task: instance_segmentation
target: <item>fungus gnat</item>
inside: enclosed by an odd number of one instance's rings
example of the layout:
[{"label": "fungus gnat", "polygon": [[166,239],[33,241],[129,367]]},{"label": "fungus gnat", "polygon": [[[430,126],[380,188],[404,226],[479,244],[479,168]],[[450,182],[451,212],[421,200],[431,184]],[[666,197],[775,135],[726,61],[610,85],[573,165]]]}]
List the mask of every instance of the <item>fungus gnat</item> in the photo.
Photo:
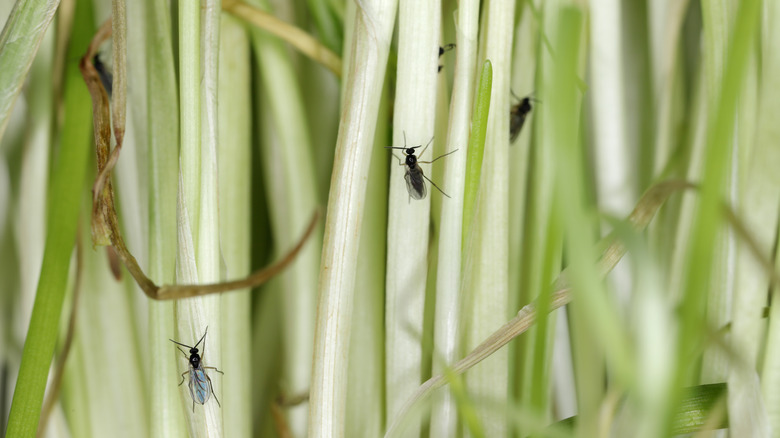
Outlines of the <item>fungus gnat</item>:
[{"label": "fungus gnat", "polygon": [[[207,367],[203,365],[201,356],[197,347],[205,340],[208,328],[207,326],[203,336],[193,347],[175,341],[169,338],[171,342],[189,349],[189,357],[181,348],[177,347],[188,360],[189,369],[181,374],[182,380],[179,384],[180,387],[184,382],[185,378],[185,374],[189,373],[189,388],[191,396],[193,400],[193,413],[194,411],[194,405],[196,402],[202,405],[206,403],[212,394],[220,407],[222,406],[213,390],[212,382],[205,369],[212,369],[224,375],[224,373],[215,367]],[[204,341],[203,353],[203,357],[205,357],[205,343]]]},{"label": "fungus gnat", "polygon": [[113,78],[111,70],[103,63],[98,53],[93,58],[93,63],[94,67],[97,72],[104,87],[109,97],[111,97],[112,93],[112,88]]},{"label": "fungus gnat", "polygon": [[[439,46],[439,59],[445,53],[449,51],[454,49],[456,46],[455,44],[448,44],[444,46]],[[438,72],[442,71],[443,66],[442,65],[438,65]]]},{"label": "fungus gnat", "polygon": [[[445,197],[451,197],[444,192],[432,181],[425,175],[419,164],[424,163],[432,163],[439,159],[456,152],[458,149],[452,151],[442,155],[430,161],[419,161],[414,150],[423,146],[421,145],[410,147],[406,147],[406,138],[404,132],[404,147],[396,147],[390,146],[384,148],[391,149],[401,149],[406,158],[402,161],[398,156],[399,165],[406,167],[405,178],[408,192],[411,198],[418,200],[425,198],[427,193],[426,187],[423,179],[425,179],[440,191]],[[433,137],[420,153],[420,158],[433,140]]]},{"label": "fungus gnat", "polygon": [[510,144],[514,142],[519,135],[529,113],[531,112],[532,108],[531,102],[536,100],[529,96],[523,98],[519,98],[512,91],[512,95],[520,101],[515,105],[511,107],[510,114]]}]

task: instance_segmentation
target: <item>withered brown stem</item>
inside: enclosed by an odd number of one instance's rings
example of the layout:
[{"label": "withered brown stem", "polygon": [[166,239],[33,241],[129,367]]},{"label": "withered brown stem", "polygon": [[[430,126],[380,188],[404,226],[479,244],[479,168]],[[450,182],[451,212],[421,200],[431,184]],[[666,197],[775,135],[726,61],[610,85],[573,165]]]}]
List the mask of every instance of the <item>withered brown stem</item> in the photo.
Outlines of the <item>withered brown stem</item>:
[{"label": "withered brown stem", "polygon": [[307,240],[312,235],[318,221],[320,213],[316,211],[298,243],[278,261],[241,279],[209,284],[164,285],[158,286],[146,276],[135,258],[127,248],[120,231],[110,177],[110,173],[119,157],[120,144],[110,153],[111,119],[108,95],[92,62],[98,48],[111,34],[111,20],[107,20],[98,31],[92,41],[87,52],[80,61],[80,69],[91,96],[93,104],[93,125],[96,148],[98,175],[93,188],[92,237],[94,245],[111,245],[142,291],[150,298],[157,300],[171,300],[205,295],[259,286],[282,271],[293,262]]}]

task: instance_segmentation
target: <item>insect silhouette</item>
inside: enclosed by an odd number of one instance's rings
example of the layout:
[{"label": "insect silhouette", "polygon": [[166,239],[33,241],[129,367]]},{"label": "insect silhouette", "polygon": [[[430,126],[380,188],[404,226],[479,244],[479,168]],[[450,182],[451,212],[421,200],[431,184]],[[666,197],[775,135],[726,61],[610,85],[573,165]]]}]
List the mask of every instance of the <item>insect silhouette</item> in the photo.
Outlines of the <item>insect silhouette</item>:
[{"label": "insect silhouette", "polygon": [[[422,145],[410,147],[406,147],[406,137],[404,131],[404,147],[397,147],[389,146],[384,148],[391,149],[401,149],[406,157],[403,161],[398,157],[399,165],[406,167],[405,178],[407,188],[410,198],[418,200],[425,199],[427,192],[426,187],[423,179],[425,179],[440,191],[445,197],[451,197],[444,192],[432,181],[426,176],[419,164],[424,163],[428,164],[436,161],[457,151],[457,149],[442,155],[430,161],[418,161],[415,149],[422,147]],[[420,158],[434,139],[432,138],[420,153]]]},{"label": "insect silhouette", "polygon": [[510,143],[513,143],[519,135],[528,115],[532,110],[531,101],[537,102],[537,100],[529,96],[523,98],[519,98],[512,91],[512,95],[520,101],[510,108]]},{"label": "insect silhouette", "polygon": [[193,413],[194,411],[194,405],[196,402],[202,405],[206,403],[212,394],[220,407],[222,406],[213,390],[212,382],[205,369],[212,369],[221,374],[225,374],[215,367],[208,367],[203,365],[201,356],[197,347],[203,342],[203,356],[205,356],[205,344],[204,340],[207,333],[208,327],[206,327],[203,337],[192,347],[176,341],[169,339],[171,342],[189,349],[189,356],[179,347],[177,347],[188,360],[189,369],[181,374],[182,380],[179,384],[180,387],[184,382],[185,378],[185,374],[189,373],[189,389],[193,403]]},{"label": "insect silhouette", "polygon": [[93,64],[107,93],[110,98],[112,94],[112,83],[113,79],[111,70],[103,63],[98,53],[93,58]]},{"label": "insect silhouette", "polygon": [[[455,44],[448,44],[444,46],[439,46],[439,59],[445,53],[449,51],[454,49],[456,46]],[[438,65],[438,72],[442,71],[443,66],[442,65]]]}]

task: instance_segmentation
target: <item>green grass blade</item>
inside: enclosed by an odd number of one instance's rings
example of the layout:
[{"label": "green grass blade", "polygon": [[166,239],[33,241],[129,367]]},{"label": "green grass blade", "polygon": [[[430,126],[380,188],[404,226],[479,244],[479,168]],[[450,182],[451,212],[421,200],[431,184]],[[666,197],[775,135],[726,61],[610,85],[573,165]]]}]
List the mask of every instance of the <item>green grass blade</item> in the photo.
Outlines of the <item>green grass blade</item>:
[{"label": "green grass blade", "polygon": [[485,60],[482,66],[475,101],[475,107],[472,119],[472,128],[469,142],[464,194],[462,241],[465,248],[473,219],[476,201],[479,190],[486,135],[492,90],[492,64],[490,60]]},{"label": "green grass blade", "polygon": [[40,278],[9,418],[7,436],[22,437],[33,436],[37,429],[46,381],[57,337],[71,253],[74,244],[83,191],[85,187],[88,158],[91,144],[91,100],[78,67],[78,60],[86,49],[94,31],[90,2],[78,2],[76,7],[74,28],[69,49],[65,88],[65,122],[63,126],[59,156],[54,168],[49,198],[46,242]]}]

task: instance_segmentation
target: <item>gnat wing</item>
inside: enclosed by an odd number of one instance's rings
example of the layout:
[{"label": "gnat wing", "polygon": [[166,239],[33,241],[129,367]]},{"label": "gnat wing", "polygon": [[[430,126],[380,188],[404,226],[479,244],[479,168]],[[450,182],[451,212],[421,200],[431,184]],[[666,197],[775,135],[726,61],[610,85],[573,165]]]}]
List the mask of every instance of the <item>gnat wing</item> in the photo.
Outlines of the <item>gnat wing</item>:
[{"label": "gnat wing", "polygon": [[405,177],[408,192],[411,198],[418,200],[424,199],[427,193],[422,171],[418,166],[415,170],[407,170]]},{"label": "gnat wing", "polygon": [[526,118],[526,114],[518,112],[513,110],[510,116],[510,143],[513,143],[518,137],[524,124]]},{"label": "gnat wing", "polygon": [[192,399],[199,404],[205,404],[209,399],[211,392],[211,388],[209,384],[208,378],[204,370],[191,368],[190,375],[189,387]]}]

